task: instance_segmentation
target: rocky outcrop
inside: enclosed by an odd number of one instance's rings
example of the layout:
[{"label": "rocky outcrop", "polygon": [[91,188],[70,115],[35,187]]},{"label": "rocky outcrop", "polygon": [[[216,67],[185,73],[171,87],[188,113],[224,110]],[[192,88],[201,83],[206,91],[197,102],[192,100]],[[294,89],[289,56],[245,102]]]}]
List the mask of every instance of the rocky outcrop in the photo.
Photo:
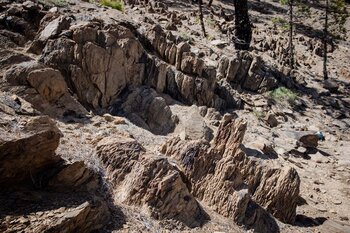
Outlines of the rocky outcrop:
[{"label": "rocky outcrop", "polygon": [[77,94],[80,101],[84,104],[92,107],[96,109],[108,107],[114,101],[126,86],[136,86],[141,84],[143,79],[144,65],[141,60],[141,56],[146,56],[142,47],[130,30],[124,27],[117,25],[105,25],[95,22],[78,25],[70,28],[69,37],[61,37],[55,40],[49,40],[44,49],[40,60],[46,64],[57,68],[67,75],[70,86]]},{"label": "rocky outcrop", "polygon": [[59,162],[60,158],[54,153],[58,145],[61,134],[57,127],[54,124],[52,120],[47,117],[35,117],[25,122],[17,122],[15,127],[18,129],[17,135],[16,133],[7,132],[5,128],[0,128],[1,134],[0,138],[1,172],[1,177],[0,184],[6,183],[12,186],[14,182],[21,182],[26,179],[30,179],[31,176],[35,176],[43,167],[50,166]]},{"label": "rocky outcrop", "polygon": [[3,90],[14,93],[22,97],[33,105],[33,107],[39,111],[52,117],[58,117],[62,116],[68,112],[74,112],[78,115],[86,115],[87,113],[86,109],[69,93],[69,89],[65,80],[65,79],[59,70],[50,68],[43,64],[33,60],[14,65],[5,72],[4,76],[4,80],[6,80],[6,84],[1,87]]},{"label": "rocky outcrop", "polygon": [[271,90],[277,86],[279,77],[272,68],[270,68],[263,62],[261,57],[252,54],[247,52],[239,51],[234,57],[230,59],[224,56],[219,61],[217,78],[218,80],[225,79],[235,88],[241,87],[246,90],[256,92],[262,93]]},{"label": "rocky outcrop", "polygon": [[157,92],[152,89],[144,87],[141,87],[129,94],[126,100],[122,105],[122,110],[132,122],[156,134],[164,135],[173,132],[178,120],[177,116],[172,113],[169,107],[166,102]]},{"label": "rocky outcrop", "polygon": [[109,211],[107,202],[99,192],[100,186],[99,175],[89,168],[82,162],[68,163],[55,153],[61,134],[53,120],[45,116],[34,116],[38,113],[32,109],[30,104],[19,98],[11,96],[6,93],[0,92],[0,194],[0,231],[5,232],[89,232],[100,229],[105,225],[109,218]]},{"label": "rocky outcrop", "polygon": [[[233,90],[239,86],[251,91],[263,92],[275,87],[277,81],[260,59],[254,58],[251,54],[242,52],[232,59],[222,58],[218,68],[207,65],[203,58],[191,51],[191,46],[186,42],[181,42],[169,33],[165,33],[160,25],[153,26],[147,33],[141,34],[131,22],[126,21],[115,23],[105,20],[95,20],[85,21],[78,17],[74,17],[56,12],[45,12],[35,5],[28,8],[27,4],[18,4],[16,13],[31,11],[39,12],[34,25],[31,29],[23,26],[31,22],[26,15],[18,19],[25,30],[21,30],[16,26],[12,26],[13,15],[14,9],[5,11],[8,16],[7,31],[1,35],[9,39],[10,43],[17,42],[23,44],[19,38],[25,40],[34,39],[28,51],[40,55],[39,63],[31,62],[12,67],[9,72],[15,74],[19,72],[22,78],[14,77],[20,81],[15,84],[6,77],[7,81],[13,85],[21,85],[25,84],[31,86],[49,102],[54,102],[63,96],[68,100],[67,92],[74,93],[81,104],[89,109],[106,109],[115,103],[123,91],[144,85],[152,87],[159,93],[167,93],[173,98],[187,104],[203,105],[220,109],[229,108],[239,108],[240,104]],[[8,51],[7,55],[14,58],[3,60],[9,65],[33,59],[29,57],[15,57]],[[59,83],[54,90],[50,89],[51,82]],[[216,82],[216,75],[218,79],[225,78],[227,83]],[[176,17],[170,16],[175,23]],[[24,69],[29,63],[33,64]],[[17,61],[8,62],[12,59]]]},{"label": "rocky outcrop", "polygon": [[[109,216],[107,206],[99,200],[94,200],[90,197],[85,195],[79,194],[75,196],[64,193],[54,195],[49,193],[27,192],[21,192],[0,194],[0,202],[2,206],[2,210],[0,216],[1,221],[0,228],[2,232],[62,232],[66,233],[81,232],[86,233],[103,228]],[[16,196],[11,198],[5,197],[12,194]],[[13,210],[15,206],[17,209]]]},{"label": "rocky outcrop", "polygon": [[149,215],[157,219],[174,219],[182,222],[191,227],[199,226],[205,218],[205,214],[202,210],[200,206],[190,192],[182,173],[164,157],[148,153],[142,148],[142,146],[133,139],[120,136],[114,136],[101,140],[98,144],[96,150],[96,154],[102,161],[106,169],[108,179],[112,185],[114,192],[114,197],[118,202],[145,208]]},{"label": "rocky outcrop", "polygon": [[[85,106],[89,106],[95,109],[106,108],[114,103],[123,90],[144,84],[154,88],[159,92],[169,94],[174,98],[188,104],[193,104],[214,106],[215,69],[204,67],[204,62],[189,52],[189,44],[175,46],[173,42],[165,43],[160,35],[156,34],[150,42],[157,50],[161,58],[170,63],[170,65],[153,56],[148,55],[141,44],[131,30],[120,25],[92,22],[71,26],[65,35],[54,39],[48,39],[42,53],[40,61],[63,72],[68,80],[68,86],[77,93],[79,99]],[[181,72],[174,69],[171,64],[182,67]],[[155,27],[154,32],[157,33],[159,28]]]},{"label": "rocky outcrop", "polygon": [[233,121],[227,118],[221,124],[211,146],[205,142],[197,141],[183,141],[178,138],[175,138],[169,141],[161,148],[161,152],[176,159],[179,165],[186,175],[191,183],[193,195],[198,198],[209,204],[209,206],[217,212],[225,216],[233,218],[236,222],[246,223],[245,213],[248,207],[248,203],[252,200],[259,204],[281,221],[289,223],[293,223],[295,219],[297,201],[299,193],[300,180],[296,171],[292,168],[277,169],[264,167],[249,159],[240,148],[246,129],[246,124],[241,121]]}]

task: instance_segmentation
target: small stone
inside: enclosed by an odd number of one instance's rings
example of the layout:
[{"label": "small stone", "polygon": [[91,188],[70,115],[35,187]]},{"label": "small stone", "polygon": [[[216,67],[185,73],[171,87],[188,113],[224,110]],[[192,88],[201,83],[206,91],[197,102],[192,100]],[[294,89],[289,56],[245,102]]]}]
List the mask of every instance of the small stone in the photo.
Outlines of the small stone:
[{"label": "small stone", "polygon": [[332,199],[332,201],[335,205],[339,205],[342,204],[342,201],[335,199],[336,200]]},{"label": "small stone", "polygon": [[337,92],[339,87],[339,85],[335,82],[331,80],[327,79],[329,80],[325,80],[323,86],[324,88],[328,90],[332,93]]},{"label": "small stone", "polygon": [[120,117],[115,117],[115,120],[113,122],[115,125],[126,124],[126,122],[124,118]]},{"label": "small stone", "polygon": [[270,113],[268,113],[265,118],[265,120],[271,128],[272,127],[276,127],[278,125],[278,121],[275,115],[276,114]]},{"label": "small stone", "polygon": [[106,121],[109,122],[113,122],[115,119],[115,117],[109,114],[104,114],[103,116]]},{"label": "small stone", "polygon": [[219,48],[223,48],[227,46],[228,44],[229,43],[218,39],[216,40],[214,40],[210,42],[210,44],[215,46]]},{"label": "small stone", "polygon": [[323,208],[319,208],[317,209],[321,212],[327,212],[327,209]]},{"label": "small stone", "polygon": [[228,122],[232,120],[233,119],[233,115],[231,114],[226,113],[223,117],[223,121],[226,122]]}]

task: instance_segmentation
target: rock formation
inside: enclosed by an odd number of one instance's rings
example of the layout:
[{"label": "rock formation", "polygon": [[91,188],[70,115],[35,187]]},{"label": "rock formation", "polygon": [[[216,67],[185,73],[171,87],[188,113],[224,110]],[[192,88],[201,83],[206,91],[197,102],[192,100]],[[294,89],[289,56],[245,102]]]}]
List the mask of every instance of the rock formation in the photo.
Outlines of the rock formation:
[{"label": "rock formation", "polygon": [[153,218],[160,219],[176,219],[191,227],[199,226],[205,218],[205,214],[196,200],[192,195],[189,190],[181,172],[165,158],[159,155],[147,153],[140,144],[133,139],[120,136],[114,136],[110,138],[106,138],[99,142],[96,149],[98,158],[100,157],[106,169],[108,179],[112,184],[114,192],[114,197],[117,202],[131,205],[135,205],[146,209]]},{"label": "rock formation", "polygon": [[[313,190],[323,195],[316,196],[301,192],[300,176],[312,180],[302,169],[320,166],[319,177],[331,177],[330,187],[348,182],[347,170],[340,167],[341,160],[329,160],[330,155],[318,148],[322,131],[310,131],[312,120],[323,114],[324,118],[317,123],[328,130],[324,133],[332,139],[332,148],[346,147],[342,140],[347,137],[350,100],[342,95],[350,88],[339,82],[325,82],[319,94],[314,76],[301,69],[291,71],[284,66],[287,54],[286,38],[273,33],[268,37],[257,28],[250,51],[236,51],[229,40],[235,29],[232,7],[221,1],[219,5],[214,2],[211,8],[204,7],[205,21],[214,38],[201,38],[196,26],[196,11],[189,1],[134,0],[125,1],[127,11],[122,13],[99,3],[78,0],[52,1],[63,5],[51,8],[50,1],[0,0],[0,232],[87,232],[138,231],[142,232],[179,231],[208,232],[219,231],[231,232],[249,230],[256,232],[280,232],[280,227],[294,230],[300,225],[309,227],[324,221],[320,214],[327,217],[339,210],[327,212],[318,206],[327,201],[324,183],[315,180]],[[293,104],[265,93],[283,85],[297,88]],[[321,56],[324,52],[318,41],[298,36],[298,46],[306,46],[313,55]],[[297,65],[312,66],[315,61],[299,53]],[[315,203],[306,214],[296,206]],[[257,9],[268,2],[253,1],[250,7]],[[292,156],[298,154],[309,161],[296,162]],[[333,200],[339,209],[347,213],[340,200]],[[315,163],[309,166],[313,162],[309,152],[318,157]],[[305,216],[311,212],[316,219]],[[300,119],[304,120],[303,125],[297,124]],[[281,10],[273,5],[273,11]],[[255,143],[256,148],[250,148]]]},{"label": "rock formation", "polygon": [[31,109],[31,105],[23,100],[19,102],[17,98],[6,93],[0,92],[0,116],[1,120],[0,135],[0,171],[1,176],[0,183],[0,202],[1,206],[0,215],[0,228],[2,232],[40,232],[44,231],[51,232],[90,232],[94,230],[101,229],[108,220],[110,214],[108,209],[107,202],[99,192],[99,175],[90,169],[82,162],[68,163],[55,153],[60,138],[62,134],[55,124],[50,118],[43,116],[27,116],[34,114]]},{"label": "rock formation", "polygon": [[161,152],[176,159],[180,167],[189,178],[194,196],[200,199],[206,203],[219,213],[225,216],[233,218],[237,222],[244,222],[244,218],[248,203],[251,199],[263,207],[277,218],[284,222],[293,223],[295,219],[295,213],[299,192],[300,180],[295,170],[291,168],[278,169],[263,167],[250,160],[240,148],[247,125],[243,122],[228,119],[219,126],[218,133],[214,139],[212,147],[207,142],[195,141],[183,141],[178,138],[171,139],[161,148]]}]

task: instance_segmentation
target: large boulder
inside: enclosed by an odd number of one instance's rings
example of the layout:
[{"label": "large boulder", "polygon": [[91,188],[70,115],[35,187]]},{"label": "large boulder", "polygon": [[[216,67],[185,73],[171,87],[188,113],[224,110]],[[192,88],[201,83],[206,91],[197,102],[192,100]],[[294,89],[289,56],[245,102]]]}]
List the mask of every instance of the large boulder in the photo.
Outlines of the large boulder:
[{"label": "large boulder", "polygon": [[16,132],[9,131],[2,127],[0,129],[0,158],[1,162],[0,175],[0,185],[12,185],[16,182],[21,182],[25,180],[29,180],[44,167],[53,165],[60,161],[60,157],[55,155],[55,151],[58,145],[61,134],[55,124],[50,118],[40,116],[31,118],[25,121],[14,122],[14,128],[19,130]]},{"label": "large boulder", "polygon": [[46,68],[44,69],[34,70],[28,74],[27,80],[32,87],[36,89],[41,96],[49,102],[58,100],[61,96],[68,92],[68,89],[65,81],[64,78],[58,70],[55,70],[51,68]]},{"label": "large boulder", "polygon": [[142,87],[137,89],[129,94],[126,100],[122,105],[122,109],[130,120],[138,125],[147,129],[156,134],[166,135],[167,134],[173,132],[178,121],[177,116],[173,114],[170,108],[167,104],[164,98],[160,96],[157,92],[150,88]]}]

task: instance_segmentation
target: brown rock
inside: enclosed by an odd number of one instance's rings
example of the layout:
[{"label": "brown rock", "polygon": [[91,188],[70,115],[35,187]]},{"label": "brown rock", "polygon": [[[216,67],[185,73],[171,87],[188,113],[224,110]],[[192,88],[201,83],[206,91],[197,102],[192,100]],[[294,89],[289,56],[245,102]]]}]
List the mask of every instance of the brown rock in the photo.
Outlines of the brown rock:
[{"label": "brown rock", "polygon": [[191,74],[193,73],[193,69],[195,60],[195,54],[190,52],[185,52],[182,54],[181,61],[181,65],[180,70],[187,74]]},{"label": "brown rock", "polygon": [[59,17],[53,20],[46,25],[41,31],[31,45],[28,51],[33,53],[40,54],[40,53],[48,39],[50,39],[57,36],[64,30],[68,29],[72,20],[72,18],[64,16],[59,16]]},{"label": "brown rock", "polygon": [[281,170],[277,169],[271,169],[266,172],[261,178],[260,183],[253,196],[254,200],[262,206],[275,217],[283,222],[290,223],[294,223],[296,214],[297,201],[299,194],[300,179],[295,169],[293,168],[285,168]]},{"label": "brown rock", "polygon": [[24,127],[16,134],[9,134],[2,128],[0,128],[0,155],[1,165],[0,174],[1,176],[0,181],[0,185],[14,185],[15,182],[19,182],[30,179],[35,176],[38,171],[44,167],[55,164],[60,161],[60,157],[56,156],[54,152],[58,145],[61,134],[53,121],[47,117],[33,117],[28,119],[28,121],[24,122],[22,126],[17,123],[19,127]]},{"label": "brown rock", "polygon": [[146,207],[149,211],[152,217],[157,219],[172,218],[181,221],[190,227],[198,226],[204,214],[195,199],[190,193],[185,183],[182,178],[181,172],[174,166],[169,163],[166,158],[145,153],[144,149],[134,139],[112,136],[114,137],[104,139],[99,142],[96,149],[98,156],[102,159],[103,163],[107,170],[107,175],[113,185],[115,198],[119,202],[133,205]]},{"label": "brown rock", "polygon": [[55,101],[59,99],[62,95],[68,91],[68,89],[65,81],[63,77],[59,71],[49,68],[45,68],[43,69],[31,71],[28,75],[27,80],[29,84],[37,90],[42,97],[49,101]]},{"label": "brown rock", "polygon": [[265,119],[265,120],[270,127],[272,127],[272,128],[277,126],[278,125],[278,121],[274,113],[269,112],[266,116]]},{"label": "brown rock", "polygon": [[49,181],[49,187],[54,189],[57,190],[68,191],[66,190],[77,188],[82,185],[86,183],[88,180],[92,178],[93,174],[93,172],[87,168],[83,161],[79,161],[72,164],[70,164],[66,166],[57,174]]},{"label": "brown rock", "polygon": [[143,87],[137,89],[129,95],[125,101],[122,106],[123,110],[128,116],[131,121],[140,126],[151,131],[156,134],[166,134],[173,131],[176,125],[177,121],[177,117],[173,114],[163,98],[158,95],[153,89]]},{"label": "brown rock", "polygon": [[229,62],[227,72],[226,79],[229,81],[233,81],[235,78],[237,74],[238,70],[240,66],[240,60],[237,58],[232,58],[234,59],[230,59]]},{"label": "brown rock", "polygon": [[[82,103],[91,105],[95,108],[106,108],[121,92],[127,85],[139,85],[143,82],[144,63],[139,62],[141,58],[145,53],[140,43],[130,31],[129,29],[118,25],[110,25],[108,30],[98,30],[87,25],[81,24],[70,29],[73,30],[73,40],[63,38],[59,38],[55,40],[49,40],[44,49],[41,61],[69,74],[68,78],[76,91],[79,99]],[[67,65],[62,66],[62,64],[71,64]]]},{"label": "brown rock", "polygon": [[35,70],[45,68],[45,65],[42,64],[35,61],[27,61],[29,62],[24,62],[14,65],[9,69],[5,72],[4,78],[9,84],[14,85],[28,85],[28,82],[27,77],[29,73]]},{"label": "brown rock", "polygon": [[175,62],[176,69],[180,70],[182,65],[182,61],[183,53],[186,52],[190,52],[190,45],[186,42],[182,42],[177,45],[176,64]]},{"label": "brown rock", "polygon": [[297,144],[298,146],[302,146],[306,148],[316,148],[318,145],[318,140],[319,140],[317,136],[314,132],[309,132],[305,131],[307,132],[299,132],[296,134]]},{"label": "brown rock", "polygon": [[[222,121],[218,129],[218,133],[214,139],[211,148],[206,142],[198,141],[181,141],[178,137],[169,141],[162,147],[161,152],[176,159],[192,185],[192,193],[198,198],[209,204],[212,209],[225,216],[233,218],[237,222],[246,222],[246,213],[249,203],[251,202],[250,195],[252,195],[254,201],[261,205],[268,211],[283,222],[293,222],[296,214],[296,206],[299,193],[300,180],[295,170],[291,168],[279,169],[273,169],[259,165],[254,161],[249,159],[241,149],[241,145],[247,125],[244,122],[227,118]],[[258,215],[266,219],[268,215],[262,214],[261,210],[257,207]],[[257,217],[254,221],[248,224],[256,224],[261,221],[266,223],[266,221],[262,220]]]}]

